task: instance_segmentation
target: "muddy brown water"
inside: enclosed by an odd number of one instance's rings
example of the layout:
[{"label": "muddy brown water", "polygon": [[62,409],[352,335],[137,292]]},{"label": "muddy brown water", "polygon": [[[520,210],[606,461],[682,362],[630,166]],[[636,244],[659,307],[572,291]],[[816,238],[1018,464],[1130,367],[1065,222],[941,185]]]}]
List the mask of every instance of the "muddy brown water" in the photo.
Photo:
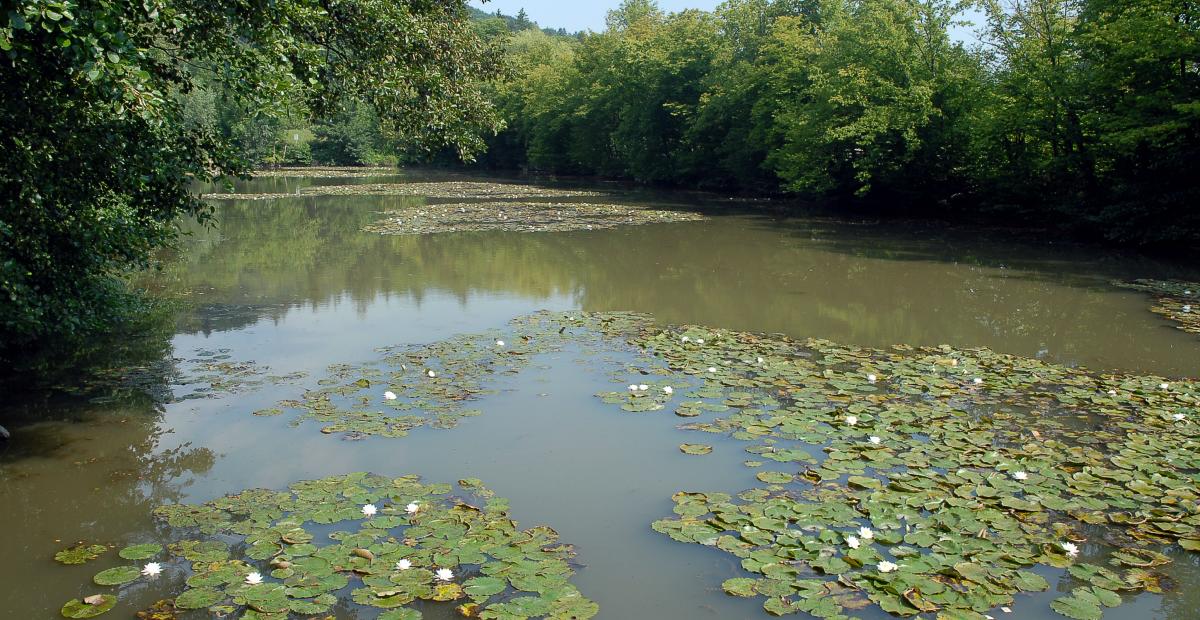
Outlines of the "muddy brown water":
[{"label": "muddy brown water", "polygon": [[[123,546],[159,532],[150,510],[169,501],[201,502],[246,488],[282,488],[298,480],[362,471],[394,476],[417,473],[432,483],[477,476],[512,503],[512,515],[524,525],[549,524],[579,551],[576,585],[601,606],[600,619],[766,618],[759,601],[732,599],[719,591],[722,580],[742,574],[733,557],[712,549],[675,543],[650,529],[650,522],[671,514],[671,495],[678,490],[737,492],[757,485],[736,442],[717,439],[713,455],[689,458],[674,447],[689,439],[672,416],[626,415],[592,396],[614,386],[607,375],[583,372],[572,351],[543,355],[519,375],[498,380],[499,392],[477,404],[485,413],[452,430],[420,429],[407,438],[346,441],[321,434],[316,424],[289,427],[288,417],[260,418],[248,414],[312,387],[330,364],[376,360],[378,346],[427,342],[504,326],[510,318],[538,310],[630,310],[651,313],[664,323],[691,323],[875,346],[895,344],[977,346],[1088,368],[1175,377],[1200,375],[1200,337],[1183,333],[1149,310],[1149,297],[1110,285],[1117,278],[1198,276],[1176,265],[1103,250],[999,239],[982,232],[804,218],[785,219],[721,208],[722,201],[689,195],[645,195],[626,198],[717,210],[709,221],[558,233],[485,232],[396,237],[359,232],[384,209],[421,203],[421,197],[337,196],[219,203],[217,230],[187,225],[190,235],[162,271],[140,281],[156,291],[184,296],[191,304],[141,356],[190,358],[213,352],[270,368],[271,374],[310,373],[302,380],[266,384],[208,398],[165,403],[136,392],[99,402],[88,396],[10,394],[0,401],[0,422],[15,435],[0,453],[0,618],[54,619],[65,600],[105,590],[89,585],[94,572],[122,563],[112,554],[80,568],[59,566],[52,554],[79,539]],[[1200,618],[1200,566],[1195,553],[1176,558],[1174,593],[1139,596],[1105,618]],[[160,579],[126,586],[111,617],[122,618],[178,591],[186,575],[174,568]],[[391,181],[397,179],[269,179],[238,183],[237,192],[291,193],[301,186]],[[1014,618],[1058,618],[1047,607],[1055,592],[1019,599]],[[380,612],[343,604],[333,614],[339,618],[373,619]],[[455,617],[449,605],[425,608],[426,617]],[[179,390],[151,372],[146,380],[158,390]],[[397,178],[424,180],[421,172]]]}]

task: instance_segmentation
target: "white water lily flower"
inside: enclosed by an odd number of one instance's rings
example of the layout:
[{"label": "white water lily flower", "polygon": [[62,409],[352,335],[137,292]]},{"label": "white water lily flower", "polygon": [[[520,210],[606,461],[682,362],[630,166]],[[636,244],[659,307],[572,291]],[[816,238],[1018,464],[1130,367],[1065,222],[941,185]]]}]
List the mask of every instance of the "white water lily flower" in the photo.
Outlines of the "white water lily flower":
[{"label": "white water lily flower", "polygon": [[362,507],[361,511],[364,516],[370,517],[376,515],[378,511],[377,507],[373,504],[367,504]]},{"label": "white water lily flower", "polygon": [[761,356],[757,358],[757,362],[760,364],[764,364],[765,363],[765,359]]},{"label": "white water lily flower", "polygon": [[263,583],[263,578],[261,574],[257,572],[252,572],[246,576],[245,581],[246,585],[257,585]]},{"label": "white water lily flower", "polygon": [[1061,543],[1061,547],[1068,557],[1074,557],[1078,555],[1079,551],[1078,547],[1076,544],[1069,542]]},{"label": "white water lily flower", "polygon": [[696,343],[701,345],[705,344],[705,340],[703,339],[698,339],[697,338]]},{"label": "white water lily flower", "polygon": [[409,503],[406,507],[406,512],[409,514],[413,514],[417,513],[420,509],[419,503],[412,502],[414,503]]},{"label": "white water lily flower", "polygon": [[1008,607],[1004,606],[1006,607],[1001,607],[1001,610],[1003,613],[1010,614],[1012,613],[1012,609]]},{"label": "white water lily flower", "polygon": [[141,572],[143,576],[153,577],[158,575],[162,573],[162,568],[160,564],[152,562],[145,565]]},{"label": "white water lily flower", "polygon": [[1110,390],[1108,393],[1109,396],[1113,396],[1114,397],[1118,395],[1117,391],[1115,390]]},{"label": "white water lily flower", "polygon": [[388,391],[383,394],[385,395],[384,396],[385,400],[395,400],[398,398],[396,394],[394,392]]},{"label": "white water lily flower", "polygon": [[974,384],[979,385],[983,384],[983,379],[978,377],[973,380]]},{"label": "white water lily flower", "polygon": [[878,379],[876,375],[874,374],[868,374],[867,377],[868,382],[872,383],[876,383]]},{"label": "white water lily flower", "polygon": [[645,384],[639,384],[637,387],[639,391],[647,391],[649,390],[649,386]]},{"label": "white water lily flower", "polygon": [[685,342],[685,343],[690,341],[690,338],[687,336],[682,336],[681,338],[681,342]]},{"label": "white water lily flower", "polygon": [[436,378],[436,372],[432,370],[428,370],[426,375],[430,378]]},{"label": "white water lily flower", "polygon": [[1176,421],[1181,421],[1185,420],[1187,416],[1184,414],[1180,413],[1178,414],[1174,414],[1172,418]]},{"label": "white water lily flower", "polygon": [[638,385],[634,384],[632,384],[628,386],[628,390],[632,392],[634,392],[638,391]]},{"label": "white water lily flower", "polygon": [[858,417],[851,415],[845,417],[845,421],[848,425],[853,426],[858,423]]},{"label": "white water lily flower", "polygon": [[717,368],[715,367],[710,367],[707,369],[709,373],[715,373],[717,372]]},{"label": "white water lily flower", "polygon": [[900,567],[896,564],[888,561],[880,561],[877,566],[878,570],[882,573],[889,573],[895,571]]},{"label": "white water lily flower", "polygon": [[864,527],[860,527],[858,532],[860,537],[867,540],[872,540],[874,537],[874,533],[870,528]]},{"label": "white water lily flower", "polygon": [[876,436],[872,436],[868,438],[870,443],[875,445],[879,445],[882,443],[882,439],[880,437]]},{"label": "white water lily flower", "polygon": [[1158,387],[1163,390],[1167,390],[1171,387],[1169,383],[1163,383]]},{"label": "white water lily flower", "polygon": [[1020,481],[1024,481],[1028,479],[1028,474],[1023,471],[1017,471],[1012,474],[1013,479]]},{"label": "white water lily flower", "polygon": [[438,570],[436,574],[437,579],[448,582],[453,580],[454,576],[452,570],[443,568]]},{"label": "white water lily flower", "polygon": [[674,390],[671,386],[667,386],[662,389],[664,393],[669,395],[673,394]]},{"label": "white water lily flower", "polygon": [[403,559],[396,563],[396,569],[402,571],[411,569],[413,565],[411,561],[407,559]]},{"label": "white water lily flower", "polygon": [[846,538],[847,545],[852,549],[858,549],[861,544],[859,538],[855,536],[850,536]]},{"label": "white water lily flower", "polygon": [[1184,305],[1182,309],[1184,313],[1190,313],[1192,310],[1192,306],[1190,305]]},{"label": "white water lily flower", "polygon": [[496,344],[497,347],[503,347],[505,346],[505,342],[502,340],[497,340],[495,344]]}]

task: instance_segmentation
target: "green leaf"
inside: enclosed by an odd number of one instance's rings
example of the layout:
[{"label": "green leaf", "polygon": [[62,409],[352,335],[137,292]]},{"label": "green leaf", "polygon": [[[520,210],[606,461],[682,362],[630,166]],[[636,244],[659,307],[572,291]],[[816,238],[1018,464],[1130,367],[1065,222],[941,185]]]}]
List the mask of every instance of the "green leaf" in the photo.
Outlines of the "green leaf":
[{"label": "green leaf", "polygon": [[129,546],[119,551],[118,555],[123,558],[129,560],[143,560],[150,559],[163,552],[163,547],[157,544],[149,543]]},{"label": "green leaf", "polygon": [[218,590],[211,588],[198,588],[194,589],[189,589],[175,599],[175,606],[180,609],[187,610],[200,609],[209,607],[227,598],[225,594]]},{"label": "green leaf", "polygon": [[93,581],[98,585],[105,586],[121,585],[136,580],[140,577],[140,569],[136,567],[125,567],[116,567],[100,572],[93,577]]},{"label": "green leaf", "polygon": [[100,603],[95,605],[86,603],[78,599],[74,599],[65,604],[61,610],[61,615],[66,618],[75,619],[93,618],[109,611],[115,607],[117,600],[115,596],[107,595],[98,595],[102,599]]},{"label": "green leaf", "polygon": [[740,597],[750,597],[755,596],[757,580],[748,578],[733,578],[723,582],[722,587],[725,592],[730,595]]},{"label": "green leaf", "polygon": [[1075,596],[1069,596],[1056,599],[1051,604],[1051,608],[1056,612],[1062,615],[1075,620],[1101,620],[1103,613],[1099,606],[1091,602],[1083,600]]}]

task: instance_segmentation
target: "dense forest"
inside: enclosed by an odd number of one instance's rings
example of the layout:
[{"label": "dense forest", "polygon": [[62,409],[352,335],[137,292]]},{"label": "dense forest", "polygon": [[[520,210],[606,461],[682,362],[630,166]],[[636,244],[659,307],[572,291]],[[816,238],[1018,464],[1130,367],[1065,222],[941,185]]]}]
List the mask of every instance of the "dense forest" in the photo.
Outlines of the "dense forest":
[{"label": "dense forest", "polygon": [[[573,34],[541,28],[522,12],[514,17],[473,10],[474,28],[482,38],[506,47],[510,74],[488,86],[507,128],[492,138],[476,164],[494,169],[621,178],[644,183],[786,195],[819,200],[842,209],[868,208],[888,214],[926,215],[1038,225],[1082,237],[1136,246],[1191,247],[1200,237],[1199,188],[1190,171],[1200,151],[1200,32],[1194,3],[1163,0],[1026,0],[956,3],[943,0],[727,0],[714,11],[664,12],[651,0],[627,0],[609,15],[605,31]],[[257,121],[235,113],[211,120],[264,163],[395,163],[425,158],[384,137],[369,107],[349,105],[336,117],[311,126],[279,117]]]},{"label": "dense forest", "polygon": [[[651,0],[629,0],[610,15],[606,31],[577,39],[549,36],[533,28],[516,34],[507,46],[518,77],[498,85],[495,96],[509,127],[491,143],[484,162],[495,167],[621,177],[652,183],[789,193],[868,205],[890,212],[998,216],[1009,222],[1048,224],[1096,238],[1131,244],[1192,244],[1200,237],[1200,186],[1191,172],[1200,153],[1200,24],[1196,3],[1166,0],[986,0],[976,6],[939,0],[729,0],[713,12],[663,13]],[[977,19],[977,42],[954,42],[950,33],[967,14]]]},{"label": "dense forest", "polygon": [[1157,250],[1190,250],[1200,241],[1200,185],[1192,171],[1200,152],[1200,23],[1194,1],[1165,0],[728,0],[713,11],[664,12],[653,0],[626,0],[610,13],[603,32],[573,33],[541,27],[522,11],[516,17],[472,9],[460,1],[400,3],[230,0],[12,0],[1,20],[0,220],[0,329],[9,345],[51,334],[84,333],[122,313],[123,277],[176,237],[179,216],[205,217],[211,209],[192,195],[192,183],[265,165],[441,163],[544,174],[601,176],[651,184],[787,196],[836,210],[1035,225],[1060,234]]},{"label": "dense forest", "polygon": [[[336,137],[323,143],[325,151],[354,148],[360,143],[338,137],[363,130],[403,145],[407,152],[455,151],[466,159],[486,148],[483,139],[503,126],[481,86],[502,77],[501,50],[480,37],[462,1],[403,2],[284,0],[6,0],[0,19],[0,231],[0,354],[40,339],[87,334],[131,314],[126,275],[149,264],[154,251],[174,242],[183,218],[209,219],[213,207],[195,196],[195,182],[246,174],[278,150],[286,127],[310,127]],[[291,143],[302,142],[299,130],[288,133]]]}]

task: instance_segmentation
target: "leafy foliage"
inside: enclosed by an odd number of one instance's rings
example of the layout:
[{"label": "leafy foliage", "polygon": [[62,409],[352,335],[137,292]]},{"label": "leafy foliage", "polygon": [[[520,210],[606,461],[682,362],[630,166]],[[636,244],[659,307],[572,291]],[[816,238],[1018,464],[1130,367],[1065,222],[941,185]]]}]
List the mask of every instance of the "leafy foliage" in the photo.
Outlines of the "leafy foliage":
[{"label": "leafy foliage", "polygon": [[1193,208],[1198,184],[1184,169],[1200,149],[1200,78],[1195,61],[1200,39],[1194,5],[1126,0],[1027,0],[984,3],[976,46],[952,42],[951,32],[964,17],[965,4],[941,0],[730,0],[711,13],[694,11],[666,14],[654,2],[629,0],[610,15],[608,30],[576,40],[550,37],[536,31],[519,32],[508,45],[517,79],[498,87],[494,97],[508,123],[483,161],[491,166],[626,177],[640,181],[794,192],[806,197],[844,199],[894,212],[1014,218],[1128,244],[1166,243],[1186,246],[1200,241],[1200,220]]},{"label": "leafy foliage", "polygon": [[77,334],[106,322],[126,269],[147,265],[151,251],[173,240],[179,215],[207,217],[210,209],[191,195],[192,182],[247,170],[235,137],[215,130],[216,103],[189,95],[214,85],[242,111],[240,117],[273,137],[280,133],[270,121],[300,107],[319,118],[331,118],[348,99],[373,109],[384,129],[413,149],[436,150],[449,145],[468,158],[483,147],[481,134],[499,127],[491,106],[481,95],[479,84],[497,73],[497,56],[472,30],[462,2],[387,3],[362,0],[332,4],[303,0],[270,3],[194,0],[21,2],[10,3],[0,21],[0,50],[5,60],[0,76],[0,148],[6,155],[0,165],[0,332],[7,347],[52,334]]},{"label": "leafy foliage", "polygon": [[[599,608],[571,585],[573,548],[558,542],[558,533],[546,526],[520,530],[507,513],[508,505],[475,479],[460,480],[458,486],[421,483],[415,475],[394,479],[358,473],[294,484],[287,491],[249,490],[201,505],[167,505],[156,510],[155,515],[172,527],[198,535],[170,544],[171,563],[183,565],[189,572],[185,587],[170,604],[158,605],[171,610],[203,610],[226,616],[242,609],[244,618],[326,614],[342,599],[387,611],[382,618],[421,618],[411,604],[457,602],[461,614],[492,620],[543,617],[587,619],[595,615]],[[95,605],[73,600],[62,609],[64,617],[91,617],[113,608],[117,597],[103,594]],[[116,585],[139,579],[138,567],[115,567],[96,576],[97,585]],[[232,547],[224,541],[230,537],[240,542]]]}]

